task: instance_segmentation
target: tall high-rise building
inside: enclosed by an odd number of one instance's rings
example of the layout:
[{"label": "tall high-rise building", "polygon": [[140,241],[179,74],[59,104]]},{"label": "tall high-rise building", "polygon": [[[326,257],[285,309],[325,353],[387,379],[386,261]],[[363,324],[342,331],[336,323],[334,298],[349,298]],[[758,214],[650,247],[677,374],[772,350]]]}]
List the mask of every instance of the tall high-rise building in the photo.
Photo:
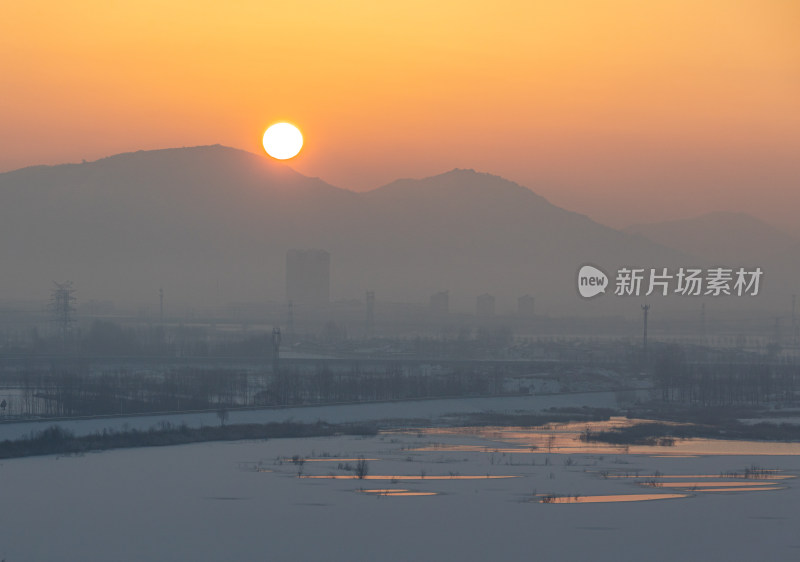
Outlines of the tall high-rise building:
[{"label": "tall high-rise building", "polygon": [[476,298],[476,316],[483,318],[494,316],[495,312],[495,297],[488,294],[482,294]]},{"label": "tall high-rise building", "polygon": [[522,317],[530,317],[534,316],[535,310],[535,298],[527,294],[518,298],[518,315]]},{"label": "tall high-rise building", "polygon": [[374,328],[374,318],[375,296],[375,291],[366,291],[366,306],[365,329],[365,336],[370,338],[373,334]]},{"label": "tall high-rise building", "polygon": [[449,291],[441,291],[434,294],[430,297],[429,306],[430,313],[436,316],[446,316],[449,311]]},{"label": "tall high-rise building", "polygon": [[324,250],[288,250],[286,260],[286,294],[287,300],[295,304],[318,306],[328,304],[330,299],[330,254]]}]

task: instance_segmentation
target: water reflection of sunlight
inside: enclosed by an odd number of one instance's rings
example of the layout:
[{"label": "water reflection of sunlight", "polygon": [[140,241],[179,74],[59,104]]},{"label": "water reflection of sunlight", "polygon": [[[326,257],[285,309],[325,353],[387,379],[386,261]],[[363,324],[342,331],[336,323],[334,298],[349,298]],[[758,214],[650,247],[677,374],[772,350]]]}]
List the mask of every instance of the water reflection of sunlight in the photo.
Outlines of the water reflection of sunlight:
[{"label": "water reflection of sunlight", "polygon": [[[344,452],[345,456],[289,457],[280,459],[300,465],[297,478],[315,480],[363,480],[365,484],[343,485],[359,493],[377,496],[432,496],[444,493],[400,488],[367,488],[369,482],[415,486],[425,481],[522,479],[515,484],[492,485],[491,489],[515,490],[529,482],[547,478],[548,485],[563,489],[560,482],[549,483],[555,476],[561,461],[541,457],[550,454],[587,454],[580,461],[565,456],[563,473],[574,480],[580,472],[597,484],[601,477],[610,481],[595,491],[610,492],[623,491],[644,492],[600,495],[524,494],[524,501],[543,503],[606,503],[650,501],[693,497],[712,492],[757,492],[785,490],[795,476],[776,468],[766,469],[754,464],[738,471],[724,471],[714,474],[696,474],[709,469],[697,463],[649,461],[650,468],[629,470],[619,465],[637,466],[642,459],[633,460],[626,455],[646,455],[650,457],[682,458],[715,455],[800,455],[800,443],[735,441],[700,439],[675,440],[668,445],[617,445],[583,440],[587,431],[602,431],[649,421],[614,418],[605,422],[554,424],[538,427],[471,427],[410,429],[381,432],[415,437],[390,440],[399,444],[382,453],[370,451],[376,458],[362,458],[366,461],[384,461],[378,474],[356,475],[348,464],[363,460],[351,456],[353,452]],[[421,464],[417,474],[384,474],[391,470],[415,473],[414,464],[392,465],[399,460],[437,463],[462,462],[470,474],[451,473],[427,475],[431,465]],[[299,461],[311,463],[340,462],[339,474],[334,474],[330,465],[318,464],[309,472],[327,472],[327,474],[303,474],[303,466]],[[494,474],[474,474],[483,470],[481,463],[497,465],[490,469]],[[660,464],[670,467],[671,474],[663,474],[654,468]],[[522,467],[543,465],[552,466],[545,471]],[[453,457],[441,453],[479,453],[471,457],[465,454]],[[447,493],[458,493],[459,485],[449,486]],[[574,465],[592,467],[577,470]],[[679,474],[681,467],[690,474]],[[467,486],[471,490],[481,486]]]},{"label": "water reflection of sunlight", "polygon": [[[521,476],[513,475],[419,475],[364,475],[363,480],[394,480],[398,481],[421,480],[470,480],[503,479],[518,478]],[[330,475],[301,475],[300,478],[315,479],[338,479],[347,480],[360,478],[356,475]]]},{"label": "water reflection of sunlight", "polygon": [[358,489],[357,492],[376,495],[397,497],[398,496],[432,496],[439,494],[436,492],[424,492],[412,491],[404,489]]},{"label": "water reflection of sunlight", "polygon": [[692,491],[697,492],[749,492],[764,491],[783,490],[787,487],[775,486],[765,486],[763,487],[752,487],[748,488],[746,487],[724,488],[702,488],[692,489]]},{"label": "water reflection of sunlight", "polygon": [[[317,457],[315,458],[302,458],[303,462],[357,462],[361,460],[368,461],[377,461],[382,460],[377,458],[344,458],[322,457]],[[281,459],[285,462],[291,463],[296,460],[288,456]]]},{"label": "water reflection of sunlight", "polygon": [[606,478],[617,478],[640,479],[644,478],[657,479],[736,479],[759,480],[780,480],[797,478],[793,475],[775,474],[765,474],[757,476],[747,476],[743,474],[733,473],[729,474],[689,475],[667,475],[658,473],[642,474],[643,473],[635,474],[628,473],[624,474],[610,474],[603,476]]},{"label": "water reflection of sunlight", "polygon": [[382,460],[377,458],[306,458],[305,461],[308,462],[356,462],[360,460],[371,461],[377,461]]},{"label": "water reflection of sunlight", "polygon": [[[763,455],[767,456],[790,455],[800,455],[800,443],[727,440],[698,438],[676,439],[669,445],[623,445],[581,440],[581,436],[588,431],[593,433],[654,422],[650,420],[613,417],[606,421],[551,424],[535,427],[498,427],[494,426],[444,427],[417,429],[405,432],[398,430],[389,433],[412,433],[422,436],[469,436],[503,443],[507,446],[496,447],[477,445],[434,443],[411,449],[417,451],[511,453],[515,454],[530,453],[577,454],[637,454],[664,457],[685,457],[719,455]],[[681,426],[686,425],[673,422],[657,422],[663,425]]]},{"label": "water reflection of sunlight", "polygon": [[710,482],[706,481],[702,482],[693,482],[658,482],[656,487],[663,488],[697,488],[701,487],[710,488],[717,488],[726,487],[735,488],[758,487],[763,487],[766,485],[762,482],[732,482],[728,481]]},{"label": "water reflection of sunlight", "polygon": [[671,493],[666,494],[631,494],[609,495],[581,496],[543,496],[539,499],[539,503],[544,503],[549,504],[553,503],[560,504],[591,503],[635,502],[657,500],[684,498],[689,496],[687,494]]}]

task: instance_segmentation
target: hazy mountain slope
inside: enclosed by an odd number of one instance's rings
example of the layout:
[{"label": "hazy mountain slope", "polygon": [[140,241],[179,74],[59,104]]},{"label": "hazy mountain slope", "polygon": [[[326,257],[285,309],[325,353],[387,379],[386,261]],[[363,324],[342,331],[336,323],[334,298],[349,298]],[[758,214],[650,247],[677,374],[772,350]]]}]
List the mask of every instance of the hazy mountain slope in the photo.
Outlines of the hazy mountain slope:
[{"label": "hazy mountain slope", "polygon": [[722,265],[743,266],[752,264],[763,258],[766,254],[776,254],[786,250],[798,241],[795,238],[759,219],[745,213],[715,212],[692,218],[665,222],[633,225],[624,230],[629,233],[640,234],[657,243],[683,251],[696,253],[711,262]]},{"label": "hazy mountain slope", "polygon": [[239,298],[264,296],[285,282],[276,270],[288,244],[313,245],[325,242],[317,233],[331,230],[326,220],[351,206],[356,195],[294,172],[289,167],[246,152],[218,146],[126,153],[90,163],[28,168],[0,175],[0,257],[6,265],[0,288],[5,295],[45,296],[53,279],[73,279],[83,298],[143,299],[155,293],[160,285],[169,285],[173,299]]},{"label": "hazy mountain slope", "polygon": [[[621,265],[673,266],[691,259],[674,251],[601,225],[584,216],[561,209],[524,187],[499,177],[467,170],[455,170],[441,175],[420,180],[400,180],[366,194],[370,211],[375,220],[364,227],[377,231],[381,249],[403,257],[403,262],[424,264],[425,279],[418,275],[409,264],[409,272],[402,271],[399,265],[392,274],[405,279],[410,286],[449,289],[470,299],[484,291],[506,296],[506,307],[514,307],[511,297],[528,293],[542,295],[540,303],[544,306],[548,298],[559,304],[575,301],[575,275],[579,266],[587,262],[599,265],[611,275]],[[401,239],[393,233],[405,231],[407,235]]]},{"label": "hazy mountain slope", "polygon": [[[577,297],[575,276],[580,264],[593,263],[613,276],[619,266],[668,267],[703,265],[700,260],[634,235],[599,225],[586,217],[557,207],[524,187],[495,176],[460,169],[422,180],[399,180],[368,193],[354,193],[305,176],[264,157],[220,146],[126,153],[90,163],[28,168],[0,175],[0,259],[4,265],[0,283],[0,300],[18,298],[47,299],[53,280],[73,280],[80,300],[112,299],[121,303],[156,302],[159,286],[164,288],[171,303],[183,302],[202,308],[234,301],[282,301],[285,293],[285,253],[290,248],[324,248],[331,252],[332,298],[363,298],[364,290],[375,290],[379,299],[424,302],[433,291],[450,289],[453,308],[474,311],[474,298],[485,291],[498,296],[497,312],[513,310],[518,295],[535,294],[539,312],[618,313],[637,311],[640,300],[603,297],[584,302]],[[681,299],[681,305],[696,306],[690,299]]]}]

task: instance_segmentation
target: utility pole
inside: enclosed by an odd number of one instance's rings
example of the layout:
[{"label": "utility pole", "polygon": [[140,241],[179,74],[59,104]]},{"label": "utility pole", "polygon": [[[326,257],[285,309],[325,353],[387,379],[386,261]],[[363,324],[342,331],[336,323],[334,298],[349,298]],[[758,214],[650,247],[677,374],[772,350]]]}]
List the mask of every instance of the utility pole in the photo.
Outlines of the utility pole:
[{"label": "utility pole", "polygon": [[272,372],[272,376],[276,393],[276,397],[279,404],[285,404],[285,398],[286,391],[283,379],[280,374],[279,354],[281,341],[281,332],[280,327],[273,327],[272,336],[273,359]]},{"label": "utility pole", "polygon": [[365,334],[367,338],[372,337],[374,329],[374,313],[375,295],[374,291],[366,291],[366,307],[365,330]]},{"label": "utility pole", "polygon": [[281,332],[280,327],[274,327],[272,334],[273,356],[273,374],[276,375],[279,371],[279,355],[281,340]]},{"label": "utility pole", "polygon": [[703,340],[705,340],[706,334],[706,311],[705,302],[701,302],[701,333]]},{"label": "utility pole", "polygon": [[289,344],[291,347],[294,343],[294,310],[293,303],[290,299],[288,302],[288,313],[287,324]]}]

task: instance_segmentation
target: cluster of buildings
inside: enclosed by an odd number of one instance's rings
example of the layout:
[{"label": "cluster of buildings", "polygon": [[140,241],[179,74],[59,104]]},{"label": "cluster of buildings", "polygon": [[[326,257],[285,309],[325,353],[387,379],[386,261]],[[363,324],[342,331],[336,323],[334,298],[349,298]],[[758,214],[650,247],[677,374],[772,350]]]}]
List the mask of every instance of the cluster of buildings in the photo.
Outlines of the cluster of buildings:
[{"label": "cluster of buildings", "polygon": [[[330,303],[331,258],[329,252],[317,249],[303,250],[293,250],[287,251],[286,262],[286,297],[291,307],[300,306],[307,309],[322,308]],[[433,318],[446,317],[450,312],[449,291],[439,291],[429,297],[429,313]],[[476,297],[475,317],[482,319],[486,319],[496,316],[496,298],[492,295],[486,293]],[[530,295],[522,295],[517,300],[517,316],[529,318],[535,314],[535,298]],[[371,324],[374,320],[375,293],[369,290],[366,294],[367,314],[367,323]]]}]

